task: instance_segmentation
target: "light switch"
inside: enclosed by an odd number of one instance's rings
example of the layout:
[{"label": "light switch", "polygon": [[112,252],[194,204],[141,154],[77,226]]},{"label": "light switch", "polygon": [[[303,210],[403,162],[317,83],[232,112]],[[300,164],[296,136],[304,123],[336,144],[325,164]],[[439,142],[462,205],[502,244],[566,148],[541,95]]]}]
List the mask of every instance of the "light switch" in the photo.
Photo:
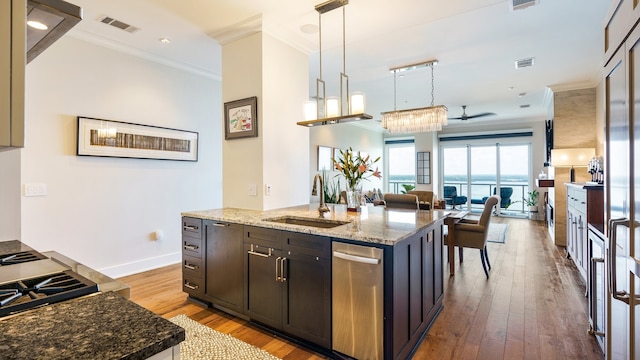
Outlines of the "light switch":
[{"label": "light switch", "polygon": [[39,196],[46,196],[47,194],[47,185],[44,183],[27,183],[29,184],[24,184],[24,196],[28,197]]},{"label": "light switch", "polygon": [[250,184],[249,187],[249,195],[252,196],[257,196],[257,184]]}]

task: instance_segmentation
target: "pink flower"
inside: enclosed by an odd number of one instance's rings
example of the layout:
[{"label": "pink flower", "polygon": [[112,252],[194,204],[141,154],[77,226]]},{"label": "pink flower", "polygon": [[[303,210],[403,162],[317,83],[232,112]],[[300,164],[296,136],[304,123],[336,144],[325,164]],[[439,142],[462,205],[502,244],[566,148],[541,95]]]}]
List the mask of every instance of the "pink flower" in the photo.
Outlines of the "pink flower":
[{"label": "pink flower", "polygon": [[373,173],[372,175],[375,177],[380,179],[381,178],[381,174],[379,170],[378,169],[377,167],[376,169]]},{"label": "pink flower", "polygon": [[360,173],[364,173],[367,169],[367,167],[363,164],[361,164],[358,168],[358,172]]}]

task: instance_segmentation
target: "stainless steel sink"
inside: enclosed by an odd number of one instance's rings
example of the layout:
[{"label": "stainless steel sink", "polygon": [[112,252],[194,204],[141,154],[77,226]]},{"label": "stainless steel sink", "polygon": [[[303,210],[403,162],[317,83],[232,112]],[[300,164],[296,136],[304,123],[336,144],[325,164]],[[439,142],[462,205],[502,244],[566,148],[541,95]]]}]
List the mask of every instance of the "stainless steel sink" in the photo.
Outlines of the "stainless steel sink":
[{"label": "stainless steel sink", "polygon": [[296,225],[311,227],[322,228],[331,228],[347,224],[350,222],[345,221],[317,218],[309,218],[290,216],[284,216],[282,217],[262,219],[265,221]]}]

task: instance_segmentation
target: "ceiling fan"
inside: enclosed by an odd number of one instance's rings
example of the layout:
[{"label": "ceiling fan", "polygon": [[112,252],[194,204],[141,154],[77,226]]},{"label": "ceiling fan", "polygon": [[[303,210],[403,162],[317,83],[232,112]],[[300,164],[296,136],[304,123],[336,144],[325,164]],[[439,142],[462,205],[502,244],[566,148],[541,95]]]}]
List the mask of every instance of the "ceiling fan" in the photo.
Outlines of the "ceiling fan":
[{"label": "ceiling fan", "polygon": [[464,121],[475,118],[487,116],[496,115],[495,113],[490,112],[486,112],[473,115],[467,115],[466,112],[466,105],[462,105],[463,112],[461,116],[459,117],[448,118],[448,119],[453,120],[460,120]]}]

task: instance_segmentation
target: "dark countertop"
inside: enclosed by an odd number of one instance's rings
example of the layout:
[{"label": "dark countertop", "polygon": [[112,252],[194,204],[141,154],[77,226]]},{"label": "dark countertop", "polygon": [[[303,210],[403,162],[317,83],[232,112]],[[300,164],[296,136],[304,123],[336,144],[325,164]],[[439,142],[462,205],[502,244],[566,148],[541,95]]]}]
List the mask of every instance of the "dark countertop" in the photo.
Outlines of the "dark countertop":
[{"label": "dark countertop", "polygon": [[145,359],[176,345],[185,340],[184,329],[113,292],[95,294],[47,306],[1,319],[0,324],[0,352],[2,359]]},{"label": "dark countertop", "polygon": [[[363,207],[361,212],[347,212],[346,205],[334,204],[327,204],[331,211],[320,218],[318,211],[318,203],[285,208],[261,211],[248,209],[228,208],[181,212],[182,216],[241,224],[325,236],[362,242],[379,244],[392,246],[398,242],[407,238],[424,228],[443,221],[451,212],[451,210],[420,210],[386,209],[382,206],[369,206]],[[311,226],[291,224],[269,221],[271,220],[285,217],[314,220],[322,222],[339,221],[346,224],[330,228],[322,228]]]}]

